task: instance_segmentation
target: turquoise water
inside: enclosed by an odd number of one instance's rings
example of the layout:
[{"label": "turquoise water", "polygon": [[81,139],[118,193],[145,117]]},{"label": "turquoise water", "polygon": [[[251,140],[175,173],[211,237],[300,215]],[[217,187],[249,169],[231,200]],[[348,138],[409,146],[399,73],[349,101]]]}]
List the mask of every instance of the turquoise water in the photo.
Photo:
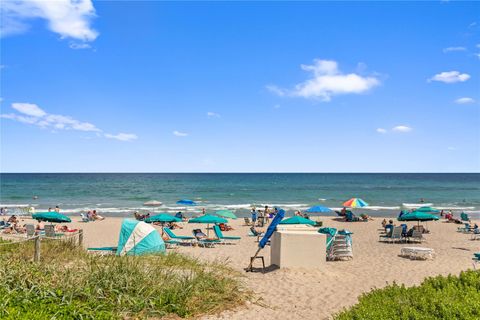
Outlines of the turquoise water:
[{"label": "turquoise water", "polygon": [[[76,213],[90,209],[96,209],[107,215],[130,215],[135,210],[152,210],[142,205],[149,200],[157,200],[163,202],[163,206],[154,210],[172,212],[183,209],[174,203],[180,199],[191,199],[198,202],[198,207],[188,208],[188,211],[198,211],[205,207],[207,211],[219,208],[229,208],[236,211],[240,216],[247,213],[252,205],[265,205],[278,206],[288,210],[301,210],[317,203],[332,208],[339,208],[344,201],[352,197],[360,197],[370,204],[369,209],[361,209],[371,215],[397,215],[402,203],[418,203],[420,198],[436,207],[471,212],[476,216],[480,211],[480,174],[304,174],[219,174],[131,173],[25,174],[1,173],[0,178],[0,205],[19,205],[26,204],[35,206],[38,211],[59,205],[64,213]],[[32,196],[39,196],[35,201]]]}]

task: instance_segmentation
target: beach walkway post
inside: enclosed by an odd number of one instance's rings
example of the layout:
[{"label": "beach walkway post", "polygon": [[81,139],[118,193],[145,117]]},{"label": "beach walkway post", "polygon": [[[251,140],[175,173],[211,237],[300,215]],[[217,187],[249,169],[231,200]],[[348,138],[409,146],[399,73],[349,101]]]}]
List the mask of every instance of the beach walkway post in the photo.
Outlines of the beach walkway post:
[{"label": "beach walkway post", "polygon": [[40,240],[40,236],[36,236],[34,242],[34,262],[39,262],[40,260],[40,255],[41,247]]}]

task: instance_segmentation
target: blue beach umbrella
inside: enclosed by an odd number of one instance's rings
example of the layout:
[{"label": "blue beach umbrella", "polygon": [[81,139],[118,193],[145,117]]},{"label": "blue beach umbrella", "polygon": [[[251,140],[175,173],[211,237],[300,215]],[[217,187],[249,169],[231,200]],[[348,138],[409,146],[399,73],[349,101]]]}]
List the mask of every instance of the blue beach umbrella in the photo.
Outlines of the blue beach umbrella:
[{"label": "blue beach umbrella", "polygon": [[191,200],[187,199],[183,199],[178,201],[175,203],[182,205],[192,206],[196,206],[197,204],[197,203]]},{"label": "blue beach umbrella", "polygon": [[313,206],[306,210],[305,211],[305,212],[312,213],[328,213],[333,211],[331,209],[320,205],[315,205],[317,206]]}]

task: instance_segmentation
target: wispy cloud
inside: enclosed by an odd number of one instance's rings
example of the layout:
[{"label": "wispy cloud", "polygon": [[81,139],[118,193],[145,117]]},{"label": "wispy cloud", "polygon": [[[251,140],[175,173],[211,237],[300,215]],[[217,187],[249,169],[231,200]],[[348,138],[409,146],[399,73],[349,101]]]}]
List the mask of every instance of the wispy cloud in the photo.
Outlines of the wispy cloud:
[{"label": "wispy cloud", "polygon": [[470,75],[466,73],[461,73],[458,71],[449,71],[447,72],[442,72],[438,74],[435,75],[429,79],[428,78],[428,82],[435,81],[443,82],[445,83],[449,83],[464,82],[470,79]]},{"label": "wispy cloud", "polygon": [[128,141],[136,139],[138,137],[134,134],[120,133],[116,135],[105,133],[93,124],[88,122],[82,122],[70,116],[55,114],[50,114],[45,111],[35,104],[29,103],[12,103],[11,107],[19,113],[0,114],[0,118],[13,120],[22,123],[37,126],[41,128],[47,128],[57,130],[73,130],[87,132],[94,132],[107,138],[115,139],[123,141]]},{"label": "wispy cloud", "polygon": [[409,132],[413,130],[412,128],[404,125],[398,125],[400,126],[396,126],[392,128],[392,131],[396,132],[405,133]]},{"label": "wispy cloud", "polygon": [[178,137],[184,137],[188,136],[188,133],[177,131],[175,131],[177,130],[173,131],[173,135],[177,136]]},{"label": "wispy cloud", "polygon": [[137,135],[133,134],[124,133],[120,133],[115,135],[109,134],[105,134],[105,137],[111,139],[115,139],[121,141],[130,141],[135,140],[139,137]]},{"label": "wispy cloud", "polygon": [[220,118],[221,116],[220,114],[213,112],[207,112],[207,117],[210,118]]},{"label": "wispy cloud", "polygon": [[75,43],[72,43],[68,46],[72,49],[78,50],[79,49],[90,49],[91,47],[91,45],[87,43],[79,43],[73,42]]},{"label": "wispy cloud", "polygon": [[369,76],[362,76],[355,73],[345,74],[340,71],[336,61],[315,59],[313,65],[301,65],[301,69],[311,73],[313,77],[305,81],[295,85],[293,89],[284,89],[274,85],[265,86],[269,91],[280,96],[285,96],[309,98],[318,99],[322,101],[330,101],[333,96],[345,94],[358,94],[366,92],[380,84],[380,80],[375,77]]},{"label": "wispy cloud", "polygon": [[472,98],[468,97],[461,97],[463,98],[459,98],[454,101],[455,103],[460,104],[470,104],[475,102],[476,101]]},{"label": "wispy cloud", "polygon": [[443,52],[446,53],[452,52],[467,51],[467,48],[459,46],[455,47],[448,47],[443,49]]},{"label": "wispy cloud", "polygon": [[383,134],[387,133],[387,130],[383,128],[378,128],[377,127],[376,132]]},{"label": "wispy cloud", "polygon": [[98,32],[92,28],[91,23],[96,16],[94,7],[91,0],[57,0],[53,1],[38,0],[2,1],[0,8],[0,13],[2,17],[1,28],[2,37],[26,32],[29,28],[29,24],[28,20],[35,19],[43,19],[47,21],[48,29],[58,34],[63,38],[68,38],[86,42],[93,41],[98,37]]}]

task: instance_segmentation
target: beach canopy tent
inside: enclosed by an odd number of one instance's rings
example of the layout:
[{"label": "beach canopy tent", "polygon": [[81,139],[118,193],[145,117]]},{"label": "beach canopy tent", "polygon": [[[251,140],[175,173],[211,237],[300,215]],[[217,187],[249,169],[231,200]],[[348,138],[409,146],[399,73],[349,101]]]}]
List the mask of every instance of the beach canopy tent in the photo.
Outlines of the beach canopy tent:
[{"label": "beach canopy tent", "polygon": [[209,229],[209,224],[226,223],[229,221],[225,219],[217,216],[207,214],[196,218],[193,218],[188,221],[188,223],[200,223],[207,224],[207,237],[209,236],[209,232],[210,228]]},{"label": "beach canopy tent", "polygon": [[188,199],[183,199],[178,201],[175,203],[182,205],[192,206],[196,206],[197,204],[196,202]]},{"label": "beach canopy tent", "polygon": [[281,221],[279,224],[298,224],[315,225],[316,223],[316,222],[306,218],[298,216],[295,216],[291,217]]},{"label": "beach canopy tent", "polygon": [[320,205],[315,205],[317,206],[313,206],[306,210],[305,211],[305,212],[310,213],[328,213],[333,211],[331,209]]},{"label": "beach canopy tent", "polygon": [[351,198],[343,203],[343,206],[346,207],[354,208],[363,207],[367,207],[368,205],[368,203],[363,200],[359,198]]},{"label": "beach canopy tent", "polygon": [[215,212],[216,215],[227,218],[233,219],[237,219],[237,216],[230,210],[219,210]]},{"label": "beach canopy tent", "polygon": [[117,250],[116,254],[120,256],[129,255],[138,255],[164,253],[166,251],[164,242],[160,235],[154,227],[144,222],[131,219],[124,219],[121,227]]},{"label": "beach canopy tent", "polygon": [[71,219],[67,216],[57,212],[40,212],[38,213],[32,214],[32,218],[36,220],[41,221],[60,223],[64,223],[71,222]]},{"label": "beach canopy tent", "polygon": [[145,206],[149,206],[154,207],[163,205],[162,204],[162,202],[154,200],[150,200],[152,201],[148,201],[143,204]]},{"label": "beach canopy tent", "polygon": [[423,206],[415,210],[416,212],[433,213],[439,213],[440,211],[436,209],[429,206]]}]

